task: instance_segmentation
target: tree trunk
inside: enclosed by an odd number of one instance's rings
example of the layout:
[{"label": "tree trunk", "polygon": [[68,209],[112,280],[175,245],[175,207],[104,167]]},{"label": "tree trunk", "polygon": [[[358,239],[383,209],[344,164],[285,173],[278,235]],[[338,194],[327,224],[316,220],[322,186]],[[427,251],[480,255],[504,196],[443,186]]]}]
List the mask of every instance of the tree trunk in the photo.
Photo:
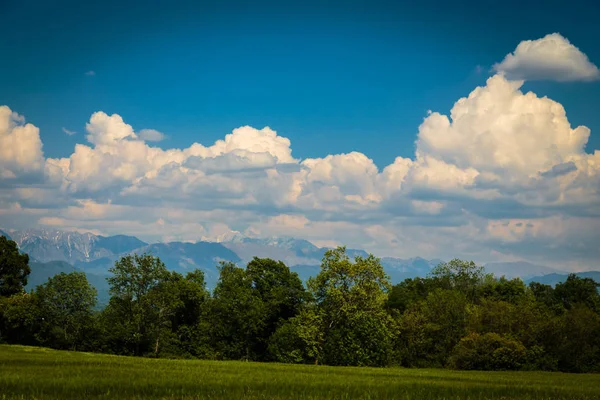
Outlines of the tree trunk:
[{"label": "tree trunk", "polygon": [[159,342],[160,334],[160,330],[158,333],[157,331],[155,346],[155,357],[158,358]]}]

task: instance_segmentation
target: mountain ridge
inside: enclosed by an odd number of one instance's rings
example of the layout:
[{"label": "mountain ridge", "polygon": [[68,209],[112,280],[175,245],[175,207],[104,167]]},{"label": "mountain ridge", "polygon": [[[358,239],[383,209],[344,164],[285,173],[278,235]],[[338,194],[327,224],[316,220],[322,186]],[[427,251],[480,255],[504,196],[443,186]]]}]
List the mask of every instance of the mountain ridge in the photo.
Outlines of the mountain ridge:
[{"label": "mountain ridge", "polygon": [[[21,251],[28,253],[33,262],[63,261],[68,263],[77,269],[92,275],[107,276],[109,268],[123,255],[148,253],[160,257],[168,268],[182,273],[197,268],[204,271],[208,288],[214,287],[218,278],[218,263],[223,260],[245,265],[255,257],[270,258],[282,261],[305,279],[318,273],[322,259],[329,247],[319,247],[307,240],[287,236],[262,238],[247,237],[240,234],[222,235],[219,241],[200,240],[195,242],[185,242],[147,243],[133,236],[122,235],[102,236],[87,232],[64,231],[44,229],[12,230],[1,229],[0,233],[9,234],[17,243]],[[381,262],[392,283],[397,283],[407,278],[424,277],[443,260],[439,259],[382,257]],[[491,262],[484,265],[485,271],[509,278],[520,277],[524,280],[552,273],[567,274],[569,272],[522,261],[516,262]],[[352,258],[356,256],[367,257],[368,252],[358,249],[347,249],[347,254]]]}]

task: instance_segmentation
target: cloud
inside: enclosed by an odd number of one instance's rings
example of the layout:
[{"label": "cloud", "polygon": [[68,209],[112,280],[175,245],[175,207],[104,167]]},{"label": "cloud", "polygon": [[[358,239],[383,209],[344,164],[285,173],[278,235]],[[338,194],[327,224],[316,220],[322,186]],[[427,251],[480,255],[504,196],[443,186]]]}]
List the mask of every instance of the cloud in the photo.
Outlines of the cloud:
[{"label": "cloud", "polygon": [[600,69],[589,60],[587,56],[557,32],[536,40],[527,40],[520,42],[514,52],[507,55],[503,61],[493,66],[494,72],[505,74],[510,80],[552,80],[560,82],[575,81],[591,81],[600,79]]},{"label": "cloud", "polygon": [[[44,158],[38,129],[7,107],[0,107],[0,214],[3,224],[17,228],[46,224],[58,227],[98,230],[106,234],[128,233],[148,241],[218,239],[240,232],[255,236],[294,236],[320,243],[343,243],[352,248],[365,248],[380,256],[442,258],[461,257],[483,262],[504,259],[521,259],[557,266],[585,267],[600,258],[600,248],[593,243],[600,226],[600,151],[585,153],[591,130],[584,126],[572,126],[561,103],[522,90],[523,81],[515,81],[500,73],[455,102],[449,113],[427,112],[416,132],[414,157],[399,157],[381,169],[364,153],[326,154],[317,158],[298,159],[292,155],[292,142],[272,128],[237,127],[212,144],[192,143],[188,148],[158,148],[148,138],[147,130],[137,130],[118,115],[95,112],[86,125],[86,143],[78,143],[66,158]],[[33,172],[44,176],[44,181],[27,181]]]},{"label": "cloud", "polygon": [[88,71],[84,73],[86,74],[84,75],[89,76],[94,76],[96,75],[95,71],[91,70]]},{"label": "cloud", "polygon": [[43,168],[44,159],[42,149],[42,143],[39,134],[39,129],[33,125],[25,122],[25,119],[20,115],[14,112],[8,106],[0,106],[0,180],[11,180],[16,179],[20,176],[23,176],[38,172]]},{"label": "cloud", "polygon": [[71,131],[67,129],[64,127],[63,126],[62,131],[65,133],[70,136],[72,136],[76,134],[76,132],[75,131]]},{"label": "cloud", "polygon": [[142,140],[152,142],[158,142],[164,140],[166,137],[163,133],[153,129],[143,129],[139,131],[139,136]]}]

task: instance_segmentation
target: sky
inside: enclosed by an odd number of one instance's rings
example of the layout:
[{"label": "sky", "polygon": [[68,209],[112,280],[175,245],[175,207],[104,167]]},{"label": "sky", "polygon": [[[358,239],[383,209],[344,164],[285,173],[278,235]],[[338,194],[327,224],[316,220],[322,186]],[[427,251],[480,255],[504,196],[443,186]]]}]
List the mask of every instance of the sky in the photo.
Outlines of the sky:
[{"label": "sky", "polygon": [[237,232],[255,237],[290,236],[307,239],[318,245],[344,245],[366,249],[380,256],[472,259],[479,262],[523,260],[574,270],[595,269],[599,266],[600,190],[600,58],[598,14],[589,1],[536,1],[514,2],[472,1],[386,2],[380,1],[310,2],[56,1],[0,0],[0,203],[0,227],[9,229],[46,228],[135,235],[149,241],[223,240]]}]

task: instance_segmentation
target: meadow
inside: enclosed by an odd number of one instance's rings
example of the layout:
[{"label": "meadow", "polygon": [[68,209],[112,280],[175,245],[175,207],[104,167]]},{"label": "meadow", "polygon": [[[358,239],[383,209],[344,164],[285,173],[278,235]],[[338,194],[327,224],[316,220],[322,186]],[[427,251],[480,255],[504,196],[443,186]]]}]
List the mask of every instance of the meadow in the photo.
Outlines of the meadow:
[{"label": "meadow", "polygon": [[532,399],[600,399],[600,375],[541,372],[475,372],[426,369],[339,367],[244,362],[150,359],[53,350],[36,347],[0,345],[0,399],[269,399]]}]

